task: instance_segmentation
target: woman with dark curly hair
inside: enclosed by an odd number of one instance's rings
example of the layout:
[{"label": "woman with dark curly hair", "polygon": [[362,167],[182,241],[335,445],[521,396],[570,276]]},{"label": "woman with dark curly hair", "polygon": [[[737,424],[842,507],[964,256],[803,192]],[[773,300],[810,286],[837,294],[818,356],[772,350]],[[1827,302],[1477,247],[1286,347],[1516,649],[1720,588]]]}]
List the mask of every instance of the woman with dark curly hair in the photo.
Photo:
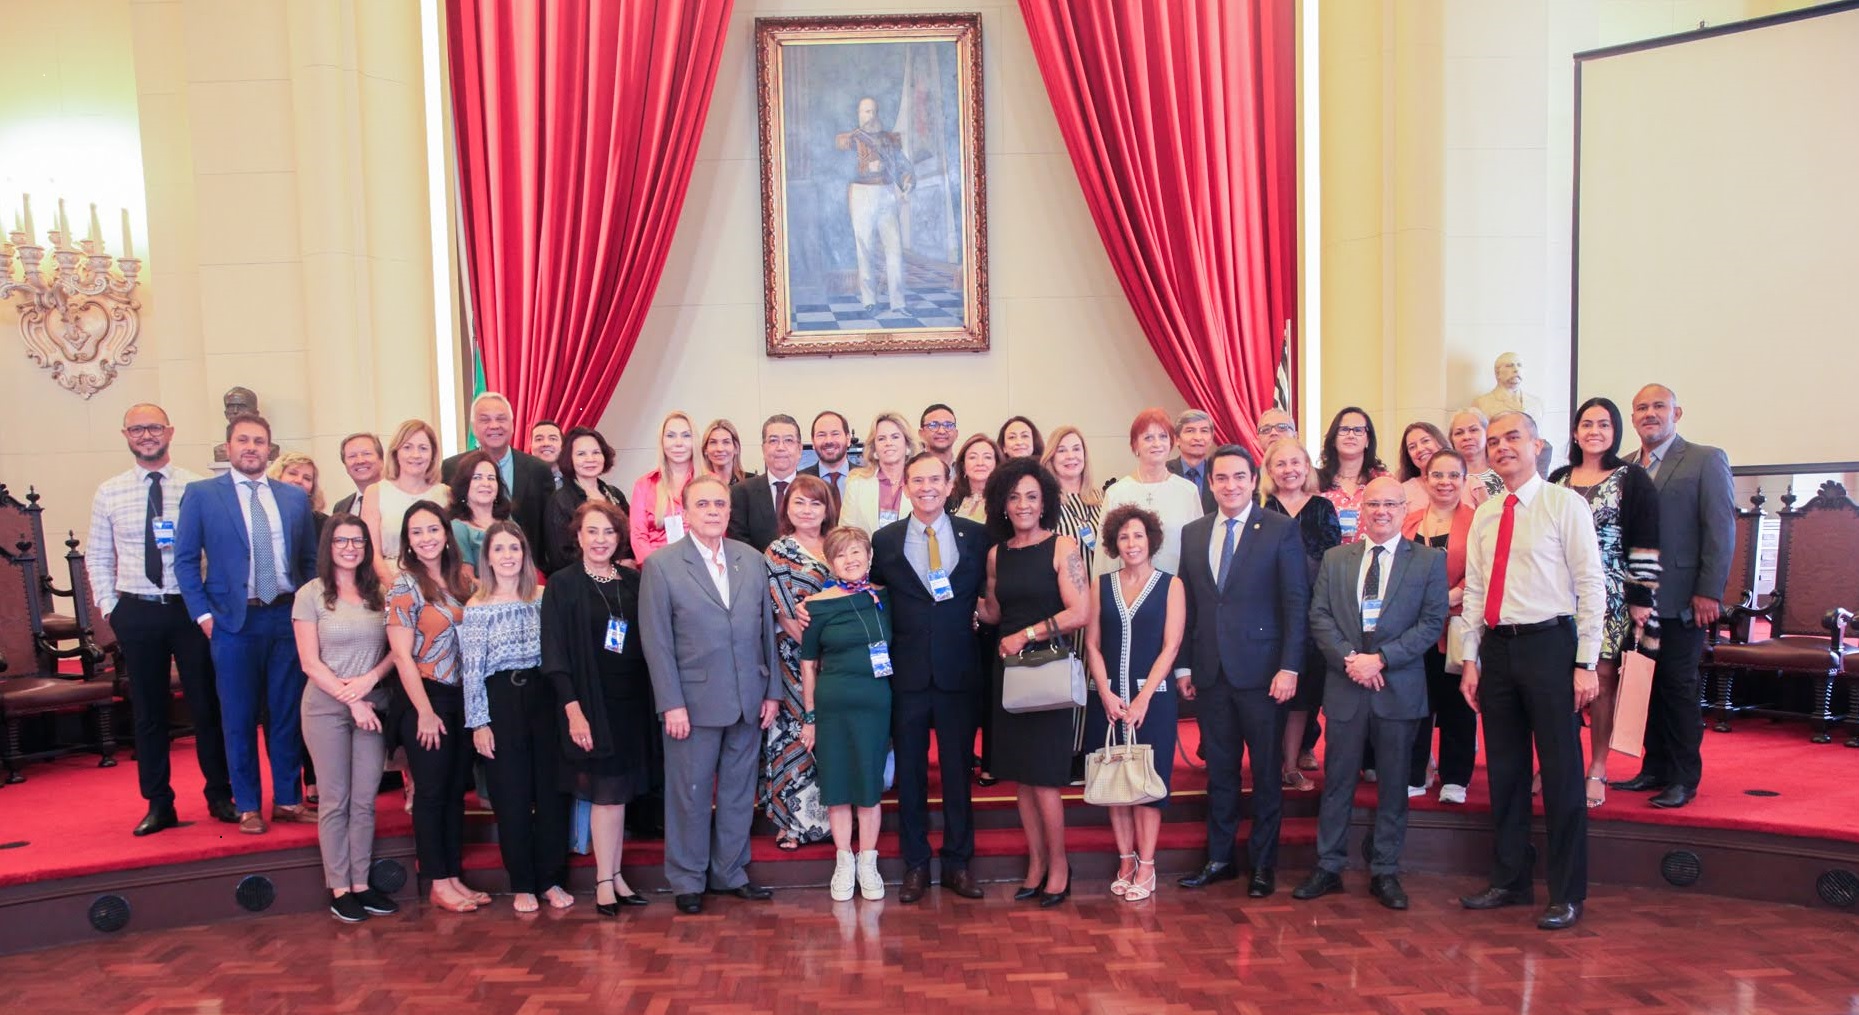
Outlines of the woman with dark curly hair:
[{"label": "woman with dark curly hair", "polygon": [[[565,435],[560,459],[563,467],[563,486],[552,495],[545,512],[544,545],[535,549],[545,575],[575,563],[579,550],[573,519],[578,508],[590,499],[597,499],[618,507],[622,516],[630,518],[630,505],[624,493],[602,478],[614,467],[615,451],[599,431],[591,427],[576,426]],[[625,566],[633,566],[629,523],[621,532],[621,544],[614,559]]]},{"label": "woman with dark curly hair", "polygon": [[[1071,647],[1068,635],[1083,628],[1091,615],[1088,578],[1077,540],[1053,531],[1059,520],[1059,492],[1056,479],[1032,458],[1014,458],[1001,465],[990,478],[986,491],[988,530],[999,542],[989,551],[986,593],[976,610],[981,621],[1001,626],[1000,656],[1004,659],[1030,648]],[[1070,866],[1065,853],[1062,790],[1070,781],[1078,730],[1074,708],[1025,713],[1007,712],[998,694],[993,702],[993,775],[1018,783],[1018,808],[1029,851],[1028,875],[1015,900],[1039,899],[1044,908],[1061,904],[1069,895]]]},{"label": "woman with dark curly hair", "polygon": [[[1122,567],[1098,578],[1097,603],[1087,627],[1085,646],[1101,709],[1088,709],[1086,744],[1102,745],[1114,729],[1119,742],[1125,735],[1152,747],[1156,771],[1167,787],[1176,750],[1177,701],[1169,679],[1184,636],[1187,608],[1185,583],[1153,566],[1152,555],[1164,538],[1162,524],[1153,512],[1127,504],[1112,511],[1104,522],[1104,540],[1115,547]],[[1156,888],[1155,851],[1165,799],[1146,806],[1110,807],[1110,816],[1121,861],[1110,892],[1132,902],[1150,897]]]}]

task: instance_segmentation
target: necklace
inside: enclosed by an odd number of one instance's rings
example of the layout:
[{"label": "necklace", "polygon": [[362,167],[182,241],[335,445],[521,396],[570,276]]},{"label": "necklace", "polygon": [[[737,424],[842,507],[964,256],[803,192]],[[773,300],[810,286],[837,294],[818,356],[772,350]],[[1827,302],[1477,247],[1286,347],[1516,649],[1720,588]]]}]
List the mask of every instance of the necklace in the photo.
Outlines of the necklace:
[{"label": "necklace", "polygon": [[604,585],[617,578],[618,569],[611,564],[608,565],[608,573],[603,575],[597,573],[590,567],[584,563],[584,572],[594,581],[599,584]]}]

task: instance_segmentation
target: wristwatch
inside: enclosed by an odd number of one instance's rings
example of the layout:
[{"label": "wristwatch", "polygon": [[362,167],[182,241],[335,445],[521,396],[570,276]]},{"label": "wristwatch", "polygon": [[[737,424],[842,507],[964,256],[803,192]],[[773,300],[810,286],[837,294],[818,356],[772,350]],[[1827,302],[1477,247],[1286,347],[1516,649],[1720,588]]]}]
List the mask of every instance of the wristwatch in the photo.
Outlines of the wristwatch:
[{"label": "wristwatch", "polygon": [[1589,671],[1594,671],[1596,668],[1596,663],[1590,662],[1584,662],[1578,661],[1576,664],[1576,668]]},{"label": "wristwatch", "polygon": [[804,711],[802,717],[802,721],[804,725],[816,725],[816,713],[813,711]]}]

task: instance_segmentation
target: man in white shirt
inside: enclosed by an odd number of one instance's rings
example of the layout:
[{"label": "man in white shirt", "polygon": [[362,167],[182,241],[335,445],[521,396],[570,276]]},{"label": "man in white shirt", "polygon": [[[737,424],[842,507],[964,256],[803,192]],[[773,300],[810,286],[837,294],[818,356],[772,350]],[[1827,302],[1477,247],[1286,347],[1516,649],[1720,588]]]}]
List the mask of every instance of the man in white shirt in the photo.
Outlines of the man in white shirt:
[{"label": "man in white shirt", "polygon": [[132,705],[139,785],[149,810],[132,832],[140,837],[179,825],[170,778],[170,668],[180,676],[195,735],[195,750],[203,774],[208,813],[221,821],[236,823],[209,643],[184,606],[174,565],[174,538],[182,490],[200,477],[171,463],[170,447],[174,431],[162,407],[142,402],[126,411],[122,431],[136,464],[103,483],[94,496],[86,560],[90,588],[99,611],[107,616],[122,650]]},{"label": "man in white shirt", "polygon": [[345,470],[356,486],[356,492],[337,501],[330,515],[359,514],[361,500],[368,489],[380,481],[383,469],[383,449],[380,439],[373,433],[361,432],[346,436],[340,447],[342,460]]},{"label": "man in white shirt", "polygon": [[774,624],[764,557],[745,544],[726,538],[732,492],[716,477],[701,473],[686,484],[681,497],[688,536],[649,556],[643,571],[639,601],[639,624],[656,703],[663,719],[665,762],[665,874],[680,913],[700,914],[706,891],[756,901],[770,898],[769,890],[749,882],[746,871],[763,732],[771,725],[784,693],[780,668],[775,658]]},{"label": "man in white shirt", "polygon": [[1533,903],[1530,790],[1532,739],[1540,761],[1548,840],[1549,905],[1537,923],[1544,930],[1564,929],[1579,921],[1586,892],[1587,828],[1579,713],[1600,691],[1595,668],[1600,651],[1605,603],[1604,576],[1591,512],[1581,495],[1542,480],[1535,469],[1540,444],[1535,421],[1523,412],[1506,412],[1491,420],[1487,433],[1487,456],[1507,490],[1479,507],[1469,531],[1462,615],[1466,625],[1461,692],[1484,717],[1496,860],[1488,890],[1461,899],[1465,909],[1488,909]]}]

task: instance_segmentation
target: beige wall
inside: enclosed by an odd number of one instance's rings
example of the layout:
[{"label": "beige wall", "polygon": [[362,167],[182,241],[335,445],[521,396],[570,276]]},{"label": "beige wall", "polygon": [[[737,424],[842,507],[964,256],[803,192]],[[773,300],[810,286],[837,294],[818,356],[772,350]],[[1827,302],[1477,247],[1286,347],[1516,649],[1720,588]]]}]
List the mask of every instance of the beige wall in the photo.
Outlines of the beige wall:
[{"label": "beige wall", "polygon": [[1526,388],[1546,401],[1544,432],[1565,444],[1569,406],[1573,53],[1806,6],[1801,0],[1322,0],[1319,43],[1321,56],[1323,399],[1326,413],[1351,402],[1378,414],[1388,461],[1401,426],[1415,418],[1445,423],[1451,411],[1492,386],[1491,363],[1503,351],[1519,352],[1526,364]]},{"label": "beige wall", "polygon": [[[862,434],[877,411],[895,408],[914,421],[922,406],[938,400],[953,405],[964,433],[995,429],[1011,413],[1027,414],[1045,430],[1070,422],[1084,427],[1100,477],[1128,470],[1128,421],[1146,405],[1181,408],[1181,397],[1163,374],[1131,312],[1103,251],[1057,128],[1017,5],[1010,3],[941,2],[898,4],[843,0],[807,4],[738,0],[691,186],[664,276],[635,352],[600,425],[622,453],[614,475],[628,482],[654,465],[658,422],[673,407],[688,410],[700,428],[712,416],[729,416],[754,446],[763,418],[784,411],[807,423],[816,411],[830,407],[845,412]],[[982,11],[991,290],[992,350],[982,354],[772,359],[763,352],[759,176],[752,27],[755,16],[869,12],[892,7],[914,11]]]},{"label": "beige wall", "polygon": [[[349,488],[336,459],[342,434],[435,412],[432,294],[423,136],[419,10],[416,0],[91,0],[85,3],[12,4],[9,28],[36,42],[16,52],[59,62],[46,77],[53,102],[65,96],[138,129],[144,173],[149,220],[136,245],[145,259],[139,358],[110,388],[86,402],[62,390],[15,353],[6,357],[0,399],[0,479],[21,489],[33,483],[45,494],[51,529],[83,528],[95,484],[129,464],[118,429],[124,408],[144,399],[165,405],[177,427],[176,461],[204,473],[223,434],[220,395],[234,384],[255,389],[280,445],[309,452],[324,466],[325,489],[338,496]],[[25,114],[11,96],[0,120]],[[113,251],[120,245],[107,217],[105,234]],[[0,309],[0,326],[11,330],[14,314]]]}]

